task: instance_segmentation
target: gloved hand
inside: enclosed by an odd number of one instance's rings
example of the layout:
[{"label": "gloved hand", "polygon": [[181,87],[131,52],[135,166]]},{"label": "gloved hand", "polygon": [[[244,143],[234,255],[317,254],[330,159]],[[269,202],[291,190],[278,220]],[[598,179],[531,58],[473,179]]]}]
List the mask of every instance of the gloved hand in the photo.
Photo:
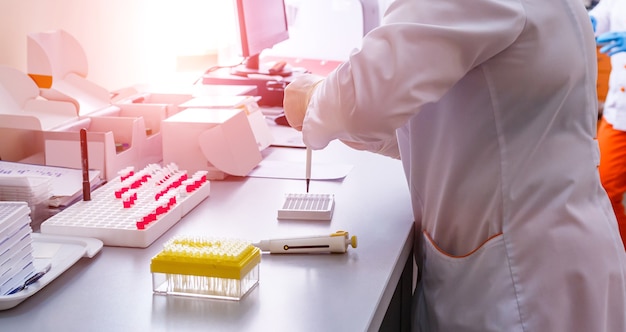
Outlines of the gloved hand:
[{"label": "gloved hand", "polygon": [[596,31],[597,23],[597,19],[594,16],[590,16],[590,18],[594,34]]},{"label": "gloved hand", "polygon": [[284,92],[283,105],[285,116],[291,127],[292,127],[300,131],[302,130],[303,121],[312,95],[317,85],[323,81],[325,77],[311,74],[307,74],[297,78],[287,85]]},{"label": "gloved hand", "polygon": [[601,53],[605,53],[610,56],[611,56],[617,53],[626,51],[626,32],[608,32],[596,37],[596,41],[599,45],[603,45],[600,50]]},{"label": "gloved hand", "polygon": [[395,134],[393,137],[385,141],[381,141],[377,143],[363,143],[353,142],[345,140],[341,140],[341,142],[350,147],[354,149],[359,150],[369,151],[396,159],[400,159],[400,153],[398,143],[398,141]]}]

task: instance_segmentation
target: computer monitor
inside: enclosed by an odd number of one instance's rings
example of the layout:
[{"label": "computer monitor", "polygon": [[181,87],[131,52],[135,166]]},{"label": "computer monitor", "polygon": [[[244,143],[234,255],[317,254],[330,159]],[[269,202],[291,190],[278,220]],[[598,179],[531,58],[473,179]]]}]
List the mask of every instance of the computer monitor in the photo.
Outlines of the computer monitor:
[{"label": "computer monitor", "polygon": [[[245,59],[243,65],[238,66],[233,69],[233,74],[244,76],[251,74],[270,74],[270,70],[271,66],[260,63],[259,55],[263,50],[271,48],[278,43],[289,39],[287,16],[284,0],[235,0],[239,31],[242,55]],[[283,67],[280,71],[271,73],[286,76],[290,75],[288,68]]]}]

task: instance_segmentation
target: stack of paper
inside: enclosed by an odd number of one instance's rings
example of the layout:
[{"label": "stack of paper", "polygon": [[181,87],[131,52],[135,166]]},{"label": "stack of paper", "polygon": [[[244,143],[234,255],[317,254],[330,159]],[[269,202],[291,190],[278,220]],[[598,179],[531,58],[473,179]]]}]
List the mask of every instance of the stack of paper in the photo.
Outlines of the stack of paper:
[{"label": "stack of paper", "polygon": [[25,202],[30,210],[32,220],[41,221],[49,216],[48,202],[52,194],[51,188],[52,178],[48,176],[35,176],[23,174],[12,174],[0,173],[0,201],[14,201]]},{"label": "stack of paper", "polygon": [[[45,200],[45,207],[64,207],[74,202],[82,197],[82,170],[78,169],[59,167],[28,164],[0,161],[0,175],[14,180],[5,179],[6,183],[10,181],[21,186],[26,186],[28,180],[28,185],[39,194],[39,191],[44,185],[38,182],[45,182],[49,180]],[[92,190],[100,186],[103,182],[99,171],[95,170],[89,170],[89,179]],[[23,197],[11,196],[14,192],[9,190],[13,187],[8,185],[6,187],[8,196],[0,196],[0,200],[24,201]],[[0,181],[0,191],[4,185]],[[38,211],[33,211],[31,217],[34,221],[33,214]]]},{"label": "stack of paper", "polygon": [[7,295],[13,290],[22,286],[29,277],[35,273],[33,262],[32,232],[30,225],[29,208],[25,202],[0,202],[0,295]]}]

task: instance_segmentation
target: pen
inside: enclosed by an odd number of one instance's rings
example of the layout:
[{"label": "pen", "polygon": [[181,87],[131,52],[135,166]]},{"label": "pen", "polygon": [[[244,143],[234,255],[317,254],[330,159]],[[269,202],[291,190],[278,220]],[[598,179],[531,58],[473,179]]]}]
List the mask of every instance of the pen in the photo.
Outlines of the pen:
[{"label": "pen", "polygon": [[307,194],[309,192],[309,188],[311,176],[311,165],[312,151],[311,149],[307,147],[306,150],[306,176],[305,174],[306,181],[306,190]]},{"label": "pen", "polygon": [[91,201],[89,175],[88,157],[87,140],[87,131],[83,127],[80,131],[80,140],[81,154],[82,168],[82,172],[83,182],[82,180],[83,188],[83,201]]},{"label": "pen", "polygon": [[20,286],[12,290],[5,295],[11,295],[19,292],[25,289],[29,286],[33,284],[43,277],[46,273],[50,271],[51,267],[51,263],[48,263],[42,270],[36,273],[30,277]]}]

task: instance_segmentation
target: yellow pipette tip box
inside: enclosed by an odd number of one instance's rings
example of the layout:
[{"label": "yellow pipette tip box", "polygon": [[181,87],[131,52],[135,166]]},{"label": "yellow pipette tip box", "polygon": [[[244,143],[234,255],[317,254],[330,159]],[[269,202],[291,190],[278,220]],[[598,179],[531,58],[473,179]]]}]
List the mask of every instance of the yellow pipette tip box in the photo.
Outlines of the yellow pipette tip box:
[{"label": "yellow pipette tip box", "polygon": [[261,251],[246,241],[230,239],[219,239],[196,236],[178,236],[166,242],[162,251],[152,258],[150,267],[153,281],[153,290],[155,294],[214,298],[234,300],[240,300],[259,283],[259,266],[261,258]]}]

